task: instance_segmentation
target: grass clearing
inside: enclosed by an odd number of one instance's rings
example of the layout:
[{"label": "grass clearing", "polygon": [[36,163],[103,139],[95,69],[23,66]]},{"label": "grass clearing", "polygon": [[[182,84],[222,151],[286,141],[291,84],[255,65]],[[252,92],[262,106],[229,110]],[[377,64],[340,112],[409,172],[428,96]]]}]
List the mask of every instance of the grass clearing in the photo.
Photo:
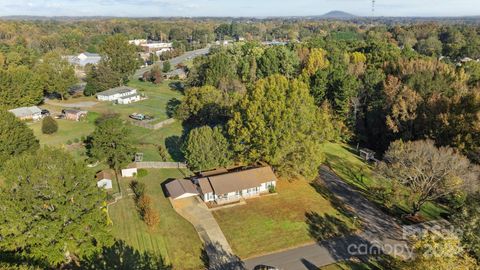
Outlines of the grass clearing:
[{"label": "grass clearing", "polygon": [[[125,197],[109,207],[109,213],[113,223],[113,232],[115,237],[126,242],[129,245],[142,252],[148,251],[164,257],[167,263],[171,263],[175,269],[201,269],[203,264],[200,258],[201,254],[202,244],[197,233],[191,224],[176,213],[162,191],[161,183],[172,178],[184,177],[183,173],[188,174],[188,172],[175,169],[164,169],[160,170],[148,170],[147,177],[136,179],[140,182],[145,183],[146,187],[147,193],[152,199],[152,205],[159,213],[160,219],[160,223],[154,231],[150,232],[144,223],[140,218],[134,204],[133,197]],[[120,182],[124,194],[132,179],[121,179]]]},{"label": "grass clearing", "polygon": [[[357,188],[370,200],[380,205],[393,214],[400,216],[409,212],[410,210],[406,202],[400,203],[388,208],[385,206],[385,202],[379,199],[372,191],[374,188],[382,186],[391,187],[391,184],[388,179],[383,178],[374,171],[372,166],[364,162],[357,154],[355,149],[347,145],[331,143],[327,143],[323,145],[326,156],[327,163],[335,172],[339,176],[346,182]],[[422,208],[420,213],[425,219],[430,220],[438,219],[443,214],[448,213],[448,209],[440,205],[432,203],[426,203]]]},{"label": "grass clearing", "polygon": [[352,222],[333,207],[329,201],[323,197],[305,180],[289,181],[282,180],[278,182],[277,190],[278,194],[254,199],[247,200],[247,204],[230,208],[214,211],[214,215],[236,255],[246,258],[314,242],[309,230],[310,226],[308,220],[310,214],[317,214],[321,217],[326,216],[339,220],[351,228]]},{"label": "grass clearing", "polygon": [[42,121],[38,121],[34,123],[27,125],[33,130],[35,135],[39,140],[41,145],[45,145],[58,146],[66,145],[68,141],[72,142],[76,139],[80,140],[82,136],[83,138],[89,135],[93,132],[94,128],[94,119],[87,117],[89,118],[78,122],[69,120],[59,119],[56,120],[58,124],[58,130],[56,133],[48,135],[41,132]]}]

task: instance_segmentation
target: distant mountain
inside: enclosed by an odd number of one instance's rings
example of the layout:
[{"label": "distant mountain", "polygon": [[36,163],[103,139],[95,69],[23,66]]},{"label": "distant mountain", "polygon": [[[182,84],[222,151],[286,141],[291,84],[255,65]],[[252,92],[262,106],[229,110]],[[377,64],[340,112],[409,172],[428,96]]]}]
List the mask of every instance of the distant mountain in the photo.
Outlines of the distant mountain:
[{"label": "distant mountain", "polygon": [[352,19],[357,17],[357,16],[346,12],[340,11],[332,11],[318,17],[325,19]]}]

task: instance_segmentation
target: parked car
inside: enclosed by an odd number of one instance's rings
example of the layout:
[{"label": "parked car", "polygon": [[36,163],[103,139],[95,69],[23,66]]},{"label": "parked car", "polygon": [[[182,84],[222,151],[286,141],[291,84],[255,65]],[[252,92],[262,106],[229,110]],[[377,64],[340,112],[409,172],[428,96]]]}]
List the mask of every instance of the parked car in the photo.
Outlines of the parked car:
[{"label": "parked car", "polygon": [[152,120],[153,118],[152,116],[136,113],[134,113],[128,116],[131,117],[129,118],[140,121],[148,120]]},{"label": "parked car", "polygon": [[41,114],[43,117],[50,116],[50,111],[45,109],[42,109],[41,112]]}]

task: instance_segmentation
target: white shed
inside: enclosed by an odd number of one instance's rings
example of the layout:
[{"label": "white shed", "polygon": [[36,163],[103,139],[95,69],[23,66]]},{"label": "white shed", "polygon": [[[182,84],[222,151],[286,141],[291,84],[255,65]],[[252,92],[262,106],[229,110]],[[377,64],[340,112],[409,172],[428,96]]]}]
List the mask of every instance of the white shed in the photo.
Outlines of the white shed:
[{"label": "white shed", "polygon": [[133,177],[138,173],[137,169],[134,165],[132,166],[127,167],[129,168],[122,169],[121,173],[122,175],[122,177]]}]

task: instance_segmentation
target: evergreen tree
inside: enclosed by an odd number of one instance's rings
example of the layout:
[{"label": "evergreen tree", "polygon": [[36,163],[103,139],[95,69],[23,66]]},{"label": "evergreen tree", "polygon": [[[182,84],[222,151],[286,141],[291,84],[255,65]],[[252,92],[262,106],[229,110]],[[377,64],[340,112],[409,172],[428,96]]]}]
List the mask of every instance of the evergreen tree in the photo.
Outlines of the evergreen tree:
[{"label": "evergreen tree", "polygon": [[130,131],[119,118],[114,117],[112,118],[108,118],[101,122],[96,126],[95,130],[91,136],[90,155],[102,161],[106,161],[109,166],[117,172],[124,166],[131,162],[135,153],[135,149],[133,146],[132,139]]},{"label": "evergreen tree", "polygon": [[12,158],[25,152],[32,152],[36,151],[39,147],[38,141],[35,137],[32,130],[28,128],[26,124],[17,119],[13,114],[7,111],[0,109],[0,169],[7,160]]},{"label": "evergreen tree", "polygon": [[128,43],[128,38],[118,34],[113,36],[108,37],[101,46],[100,50],[103,58],[104,63],[108,66],[115,72],[121,75],[121,77],[124,83],[128,82],[128,78],[132,75],[138,67],[137,54],[135,46]]},{"label": "evergreen tree", "polygon": [[5,106],[9,108],[37,105],[43,100],[43,90],[41,81],[38,75],[25,66],[13,66],[6,69],[0,68],[0,106]]},{"label": "evergreen tree", "polygon": [[170,61],[166,60],[168,61],[164,61],[163,64],[162,72],[166,73],[170,71],[171,69],[171,65]]},{"label": "evergreen tree", "polygon": [[231,163],[229,145],[227,139],[223,135],[219,127],[212,128],[208,126],[205,126],[191,130],[189,134],[183,150],[186,159],[189,166],[193,170],[207,170],[228,165]]},{"label": "evergreen tree", "polygon": [[37,69],[43,84],[43,89],[45,93],[59,93],[63,101],[68,92],[70,87],[74,85],[77,81],[73,67],[66,60],[61,57],[61,55],[55,52],[50,52],[43,56],[43,61],[38,65]]},{"label": "evergreen tree", "polygon": [[100,63],[99,65],[93,67],[88,71],[86,79],[87,84],[83,93],[88,96],[94,95],[95,93],[103,91],[122,85],[122,80],[121,75],[117,72],[113,71],[109,66],[104,63]]},{"label": "evergreen tree", "polygon": [[42,121],[42,127],[41,127],[43,135],[44,134],[52,134],[57,132],[58,130],[58,124],[55,119],[54,119],[50,116],[46,116]]},{"label": "evergreen tree", "polygon": [[4,184],[0,190],[0,206],[2,214],[0,221],[0,248],[4,251],[13,251],[27,261],[36,261],[43,262],[45,268],[56,267],[87,257],[101,250],[104,244],[110,243],[111,237],[108,232],[107,226],[108,222],[105,205],[105,194],[97,188],[93,176],[87,169],[84,163],[78,163],[67,153],[59,149],[45,148],[33,153],[15,158],[6,163],[3,173]]}]

